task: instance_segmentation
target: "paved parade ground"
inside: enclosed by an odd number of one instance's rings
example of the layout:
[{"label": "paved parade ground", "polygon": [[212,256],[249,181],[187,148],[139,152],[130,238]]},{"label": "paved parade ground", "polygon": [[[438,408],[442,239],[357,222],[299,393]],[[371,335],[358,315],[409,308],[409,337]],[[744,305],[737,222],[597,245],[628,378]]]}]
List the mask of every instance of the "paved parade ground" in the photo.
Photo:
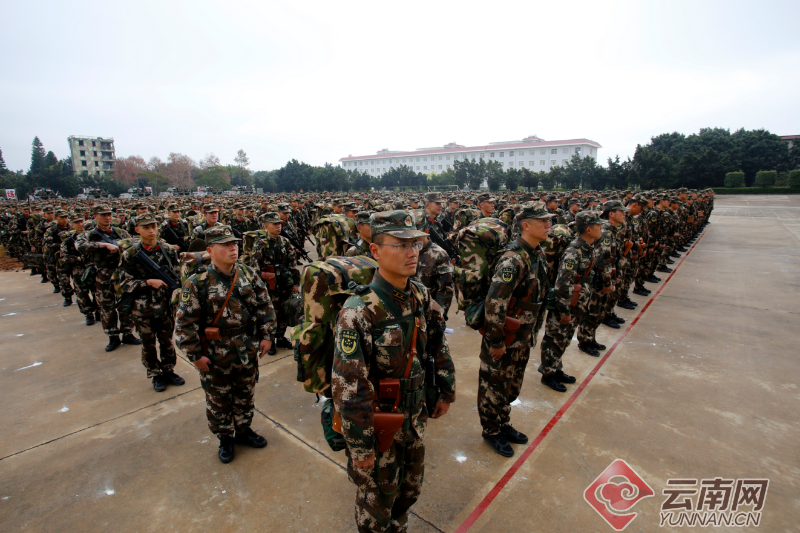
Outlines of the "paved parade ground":
[{"label": "paved parade ground", "polygon": [[[742,506],[765,532],[797,531],[800,520],[800,350],[793,334],[800,330],[800,196],[717,196],[711,222],[693,245],[653,289],[651,297],[631,296],[639,305],[636,311],[615,310],[628,321],[619,331],[600,325],[598,341],[609,346],[600,359],[579,352],[575,340],[564,355],[564,370],[579,379],[564,395],[539,383],[539,347],[534,348],[520,398],[512,411],[512,424],[532,439],[509,459],[499,457],[482,440],[476,405],[480,334],[463,326],[463,315],[451,311],[449,341],[457,373],[457,401],[444,418],[430,421],[426,435],[426,476],[421,500],[413,507],[410,531],[611,532],[612,528],[588,502],[600,494],[614,502],[613,482],[585,498],[584,491],[618,458],[629,465],[628,481],[640,488],[628,531],[690,531],[696,528],[659,526],[668,480],[696,481],[696,494],[677,498],[696,510],[702,495],[712,494],[701,481],[718,479],[729,495],[725,516],[731,513],[737,481],[770,480],[761,510]],[[226,466],[217,459],[217,442],[206,426],[204,397],[195,368],[181,357],[176,368],[187,384],[156,394],[140,361],[140,346],[124,346],[109,354],[100,324],[88,328],[76,306],[62,308],[63,299],[26,272],[1,272],[0,289],[0,531],[116,532],[139,531],[354,531],[353,504],[355,490],[344,469],[345,452],[332,452],[321,435],[320,404],[295,381],[296,365],[288,349],[262,359],[253,428],[270,442],[265,450],[237,447],[235,460]],[[721,500],[711,498],[703,513],[719,510]],[[614,515],[627,514],[628,505],[617,506]],[[733,525],[706,530],[738,530]],[[608,505],[594,505],[608,514]]]}]

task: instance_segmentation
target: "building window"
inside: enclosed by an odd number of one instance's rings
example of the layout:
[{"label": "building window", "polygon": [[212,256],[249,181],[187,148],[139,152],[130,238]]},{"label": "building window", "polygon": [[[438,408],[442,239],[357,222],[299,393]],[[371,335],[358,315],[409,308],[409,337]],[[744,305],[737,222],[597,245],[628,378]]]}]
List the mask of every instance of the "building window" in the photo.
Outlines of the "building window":
[{"label": "building window", "polygon": [[439,170],[443,169],[442,168],[442,165],[438,165]]},{"label": "building window", "polygon": [[493,152],[491,152],[489,157],[492,158],[496,157],[495,156],[495,153]]},{"label": "building window", "polygon": [[447,170],[450,170],[451,168],[452,167],[448,164],[449,165],[445,165],[447,166]]},{"label": "building window", "polygon": [[481,152],[480,157],[481,160],[484,159],[485,155],[486,154],[482,153]]},{"label": "building window", "polygon": [[551,160],[550,164],[551,168],[555,166],[557,166],[557,161],[555,160]]},{"label": "building window", "polygon": [[540,166],[546,166],[546,161],[544,160],[540,160]]},{"label": "building window", "polygon": [[416,170],[419,171],[420,169],[419,165],[418,167],[417,165]]},{"label": "building window", "polygon": [[535,163],[535,161],[529,161],[529,162],[528,166],[531,167],[533,167]]},{"label": "building window", "polygon": [[423,170],[427,170],[427,166],[425,166],[424,165]]},{"label": "building window", "polygon": [[437,159],[442,160],[442,156],[441,155],[437,157],[439,158]]},{"label": "building window", "polygon": [[[417,162],[420,162],[420,158],[418,156],[416,159]],[[419,170],[419,167],[418,168]]]},{"label": "building window", "polygon": [[[450,155],[447,155],[446,158],[446,160],[449,160],[450,159]],[[456,155],[455,157],[457,157]]]},{"label": "building window", "polygon": [[590,149],[590,155],[594,154],[593,153],[593,149],[591,147]]},{"label": "building window", "polygon": [[94,161],[94,163],[96,167],[99,166],[99,162],[98,161]]},{"label": "building window", "polygon": [[519,161],[518,164],[519,167],[522,167],[523,165],[523,161]]},{"label": "building window", "polygon": [[499,157],[504,157],[504,152],[500,152],[499,155]]},{"label": "building window", "polygon": [[87,167],[87,162],[84,160],[80,162],[83,164],[81,165],[85,167],[86,165]]},{"label": "building window", "polygon": [[79,146],[84,146],[84,142],[83,140],[79,140],[78,143]]},{"label": "building window", "polygon": [[85,150],[80,150],[80,156],[85,156]]},{"label": "building window", "polygon": [[94,147],[96,146],[96,142],[94,141],[92,141],[92,146]]},{"label": "building window", "polygon": [[568,160],[564,159],[563,158],[562,163],[565,167],[568,164]]},{"label": "building window", "polygon": [[581,147],[576,147],[575,146],[574,151],[576,154],[580,154],[581,152]]},{"label": "building window", "polygon": [[558,153],[558,149],[556,148],[552,148],[551,150],[551,154],[556,154]]},{"label": "building window", "polygon": [[569,148],[567,147],[562,149],[562,153],[567,154],[569,153]]},{"label": "building window", "polygon": [[514,155],[514,151],[510,151],[509,153],[509,157],[513,157]]},{"label": "building window", "polygon": [[93,156],[96,157],[97,157],[97,151],[93,151]]},{"label": "building window", "polygon": [[540,155],[546,155],[546,151],[545,149],[541,149],[540,151]]}]

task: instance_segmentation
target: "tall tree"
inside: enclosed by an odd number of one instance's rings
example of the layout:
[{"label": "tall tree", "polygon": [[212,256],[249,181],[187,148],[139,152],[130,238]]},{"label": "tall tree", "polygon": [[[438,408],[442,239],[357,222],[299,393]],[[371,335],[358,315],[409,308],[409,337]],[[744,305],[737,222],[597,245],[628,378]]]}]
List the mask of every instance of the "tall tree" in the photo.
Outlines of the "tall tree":
[{"label": "tall tree", "polygon": [[29,173],[33,175],[37,175],[41,173],[44,168],[45,150],[37,135],[32,142],[31,167],[30,165]]},{"label": "tall tree", "polygon": [[0,174],[5,173],[3,172],[7,171],[7,167],[3,157],[2,150],[1,148],[0,151]]},{"label": "tall tree", "polygon": [[240,149],[237,153],[237,155],[234,159],[235,163],[242,169],[244,169],[249,166],[250,162],[244,150]]}]

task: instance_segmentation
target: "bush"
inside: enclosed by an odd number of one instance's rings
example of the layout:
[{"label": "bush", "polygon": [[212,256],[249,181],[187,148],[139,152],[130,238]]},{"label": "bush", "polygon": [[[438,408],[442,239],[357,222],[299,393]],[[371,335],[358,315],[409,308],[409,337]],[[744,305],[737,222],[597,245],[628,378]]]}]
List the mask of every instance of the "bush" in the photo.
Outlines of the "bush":
[{"label": "bush", "polygon": [[741,172],[730,172],[725,175],[724,184],[726,188],[739,188],[744,186],[745,174]]},{"label": "bush", "polygon": [[789,172],[788,183],[789,187],[794,188],[800,188],[800,170],[793,170]]},{"label": "bush", "polygon": [[758,187],[769,187],[775,185],[777,178],[777,171],[760,171],[756,173],[754,185]]}]

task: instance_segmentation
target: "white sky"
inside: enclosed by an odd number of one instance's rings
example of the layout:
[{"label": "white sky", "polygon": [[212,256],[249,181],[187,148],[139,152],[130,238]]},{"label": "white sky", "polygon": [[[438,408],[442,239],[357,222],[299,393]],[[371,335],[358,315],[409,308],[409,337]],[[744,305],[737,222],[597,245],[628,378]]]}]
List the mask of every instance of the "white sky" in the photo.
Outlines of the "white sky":
[{"label": "white sky", "polygon": [[664,132],[696,133],[701,127],[766,128],[779,135],[800,134],[800,42],[797,38],[800,1],[692,1],[450,2],[292,2],[180,0],[140,1],[4,1],[0,10],[0,147],[10,170],[27,169],[30,163],[30,143],[35,135],[60,158],[68,156],[68,135],[113,136],[118,156],[166,157],[172,150],[199,159],[211,151],[229,164],[240,147],[250,156],[252,170],[274,170],[292,158],[318,165],[349,155],[369,155],[382,148],[410,150],[454,142],[468,146],[519,139],[534,133],[547,140],[588,138],[601,143],[600,162],[613,155],[632,156],[636,145]]}]

